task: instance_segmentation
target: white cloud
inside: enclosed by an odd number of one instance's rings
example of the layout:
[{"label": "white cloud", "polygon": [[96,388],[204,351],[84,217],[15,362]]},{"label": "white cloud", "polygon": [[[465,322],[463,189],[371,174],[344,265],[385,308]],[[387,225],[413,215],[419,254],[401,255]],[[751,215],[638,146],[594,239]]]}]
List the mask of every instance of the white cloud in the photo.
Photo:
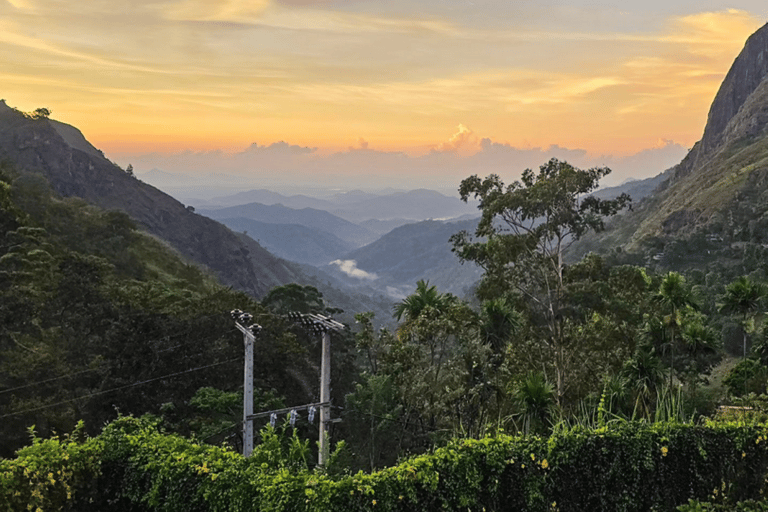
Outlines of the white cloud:
[{"label": "white cloud", "polygon": [[379,278],[375,273],[369,273],[361,269],[357,268],[357,264],[355,260],[344,260],[336,259],[329,264],[333,265],[337,265],[341,271],[351,277],[368,280],[374,280]]}]

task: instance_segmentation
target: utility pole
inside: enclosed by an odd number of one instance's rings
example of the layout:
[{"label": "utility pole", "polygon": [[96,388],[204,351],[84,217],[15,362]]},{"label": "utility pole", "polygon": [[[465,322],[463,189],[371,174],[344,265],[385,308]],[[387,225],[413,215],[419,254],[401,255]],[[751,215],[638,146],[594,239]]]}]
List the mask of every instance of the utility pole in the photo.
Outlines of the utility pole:
[{"label": "utility pole", "polygon": [[251,323],[253,317],[248,313],[244,313],[239,310],[234,310],[230,313],[235,321],[236,327],[243,333],[244,337],[245,358],[244,371],[243,418],[243,457],[249,457],[253,450],[254,441],[253,430],[253,379],[254,357],[254,349],[255,339],[259,334],[262,329],[260,325]]},{"label": "utility pole", "polygon": [[330,445],[328,435],[328,426],[331,420],[330,413],[330,368],[331,362],[330,337],[330,333],[327,329],[322,332],[322,351],[320,389],[320,402],[323,403],[320,410],[319,433],[319,442],[318,465],[322,467],[326,466],[330,453]]},{"label": "utility pole", "polygon": [[315,314],[290,313],[288,317],[298,322],[315,335],[322,335],[322,353],[320,379],[320,411],[319,434],[318,466],[326,467],[330,453],[330,441],[328,433],[328,425],[332,423],[330,407],[330,383],[331,349],[330,331],[334,330],[338,332],[344,330],[344,325],[326,316]]}]

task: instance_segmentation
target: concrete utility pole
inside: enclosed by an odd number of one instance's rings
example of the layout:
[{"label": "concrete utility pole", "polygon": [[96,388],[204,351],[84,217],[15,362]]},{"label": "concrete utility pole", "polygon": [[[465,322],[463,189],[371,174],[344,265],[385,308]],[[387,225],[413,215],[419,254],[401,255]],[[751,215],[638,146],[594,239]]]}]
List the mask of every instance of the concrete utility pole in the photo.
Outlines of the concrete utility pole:
[{"label": "concrete utility pole", "polygon": [[299,322],[313,334],[322,335],[322,354],[320,378],[320,404],[319,441],[318,466],[326,467],[330,453],[330,440],[328,434],[328,427],[331,422],[330,399],[330,383],[331,349],[330,331],[334,330],[338,332],[344,330],[344,325],[328,317],[316,314],[308,314],[292,313],[288,316],[295,321]]},{"label": "concrete utility pole", "polygon": [[243,423],[243,457],[249,457],[253,450],[254,441],[253,430],[253,380],[254,358],[254,349],[255,339],[262,329],[260,325],[256,324],[250,324],[253,317],[249,314],[238,310],[234,310],[230,313],[235,320],[235,325],[244,335],[245,360],[244,369]]},{"label": "concrete utility pole", "polygon": [[331,364],[330,333],[327,329],[322,332],[322,353],[321,368],[320,391],[320,402],[323,403],[320,410],[319,433],[319,444],[318,465],[322,467],[326,466],[330,453],[330,445],[328,435],[328,425],[331,419],[330,414],[330,368]]}]

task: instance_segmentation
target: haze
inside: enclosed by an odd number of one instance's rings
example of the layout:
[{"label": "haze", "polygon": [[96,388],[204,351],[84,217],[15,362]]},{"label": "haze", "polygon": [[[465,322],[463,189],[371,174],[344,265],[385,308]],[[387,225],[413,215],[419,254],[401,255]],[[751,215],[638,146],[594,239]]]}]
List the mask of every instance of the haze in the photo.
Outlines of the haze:
[{"label": "haze", "polygon": [[454,188],[469,173],[500,172],[507,180],[555,155],[580,166],[607,165],[615,169],[609,183],[651,176],[678,162],[702,132],[710,102],[745,39],[767,20],[764,0],[644,2],[565,0],[561,1],[441,0],[406,1],[302,0],[253,0],[245,1],[161,0],[65,2],[50,0],[0,0],[0,57],[4,99],[21,110],[51,109],[55,118],[79,127],[92,143],[121,165],[131,163],[140,175],[152,169],[201,176],[219,172],[242,177],[245,183],[284,189],[294,184],[341,188],[392,187]]}]

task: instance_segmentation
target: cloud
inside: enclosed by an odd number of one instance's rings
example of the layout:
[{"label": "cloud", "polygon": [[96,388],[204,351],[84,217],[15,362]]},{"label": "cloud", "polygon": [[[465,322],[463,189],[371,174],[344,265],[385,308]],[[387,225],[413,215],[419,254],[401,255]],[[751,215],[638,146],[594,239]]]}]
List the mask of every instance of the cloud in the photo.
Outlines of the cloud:
[{"label": "cloud", "polygon": [[284,141],[279,141],[266,146],[260,146],[255,142],[238,155],[242,156],[255,155],[262,153],[267,153],[273,155],[298,155],[309,154],[317,151],[317,147],[309,147],[296,145],[292,145]]},{"label": "cloud", "polygon": [[172,4],[166,11],[167,18],[173,20],[200,21],[235,21],[261,14],[270,4],[270,0],[221,0],[217,1],[203,0],[185,0]]},{"label": "cloud", "polygon": [[355,260],[342,260],[338,259],[331,262],[330,265],[337,265],[341,271],[351,277],[360,279],[371,280],[375,280],[379,277],[374,273],[369,273],[361,269],[357,268],[357,264]]},{"label": "cloud", "polygon": [[437,147],[437,151],[444,152],[455,152],[461,149],[475,149],[477,146],[477,137],[475,137],[473,131],[462,124],[458,124],[457,131],[447,142],[442,143]]}]

